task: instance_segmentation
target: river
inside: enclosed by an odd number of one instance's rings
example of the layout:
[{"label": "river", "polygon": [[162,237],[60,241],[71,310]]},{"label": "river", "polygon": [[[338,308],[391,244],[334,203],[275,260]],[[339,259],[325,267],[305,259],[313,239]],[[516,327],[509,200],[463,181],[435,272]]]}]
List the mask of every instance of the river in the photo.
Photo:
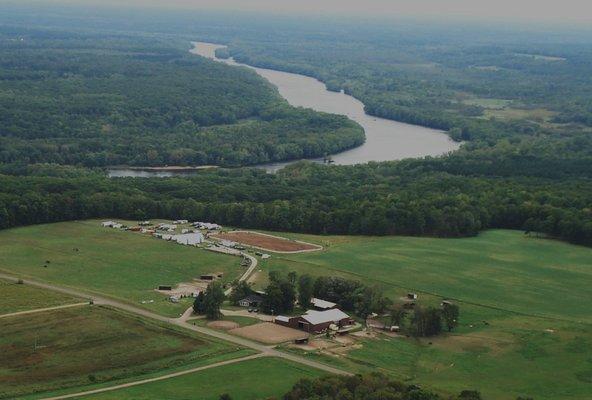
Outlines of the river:
[{"label": "river", "polygon": [[[215,50],[226,46],[202,42],[194,42],[192,53],[230,65],[247,67],[252,69],[276,86],[279,92],[291,105],[309,108],[317,111],[344,115],[360,124],[365,129],[366,139],[364,145],[330,156],[336,165],[348,165],[364,163],[371,161],[388,161],[408,158],[440,155],[458,149],[460,144],[452,140],[442,131],[371,116],[365,113],[363,103],[351,96],[342,93],[328,91],[323,83],[311,77],[279,71],[254,67],[236,62],[232,59],[218,59],[215,54]],[[176,172],[134,171],[122,168],[110,170],[110,176],[168,176],[176,174]],[[257,166],[273,173],[291,162],[281,162]]]}]

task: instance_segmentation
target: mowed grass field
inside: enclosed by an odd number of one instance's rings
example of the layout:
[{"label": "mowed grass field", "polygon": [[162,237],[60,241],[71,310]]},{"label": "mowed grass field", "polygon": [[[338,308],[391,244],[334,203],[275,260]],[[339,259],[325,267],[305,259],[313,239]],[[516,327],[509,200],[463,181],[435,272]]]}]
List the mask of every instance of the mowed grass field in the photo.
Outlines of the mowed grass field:
[{"label": "mowed grass field", "polygon": [[287,361],[275,358],[261,358],[229,365],[217,367],[196,373],[161,381],[92,396],[84,397],[90,400],[138,400],[185,399],[218,400],[221,394],[227,393],[235,400],[262,400],[273,396],[279,399],[285,393],[301,378],[314,378],[323,376],[323,372]]},{"label": "mowed grass field", "polygon": [[[12,274],[91,291],[134,303],[166,315],[176,316],[188,307],[189,303],[173,304],[166,300],[166,296],[153,291],[160,284],[176,284],[190,281],[204,273],[223,272],[225,281],[230,282],[242,273],[239,258],[156,239],[146,235],[101,227],[100,221],[81,221],[32,226],[0,231],[0,270]],[[152,299],[153,303],[140,303]]]},{"label": "mowed grass field", "polygon": [[91,305],[5,318],[1,321],[0,350],[0,398],[13,398],[21,395],[76,387],[80,390],[86,390],[88,385],[124,380],[155,372],[164,373],[168,370],[184,367],[204,365],[231,358],[247,355],[252,352],[214,340],[179,330],[103,307]]},{"label": "mowed grass field", "polygon": [[556,241],[526,237],[519,231],[491,230],[472,238],[450,239],[395,237],[317,237],[306,235],[297,236],[326,246],[325,251],[290,255],[275,255],[268,260],[262,260],[261,264],[266,270],[303,271],[320,275],[328,275],[335,273],[363,280],[370,284],[382,285],[394,299],[410,290],[421,294],[432,294],[469,303],[532,315],[592,323],[592,249]]},{"label": "mowed grass field", "polygon": [[77,303],[84,301],[69,296],[54,292],[40,289],[26,285],[0,280],[0,315],[38,309]]},{"label": "mowed grass field", "polygon": [[272,270],[338,276],[360,280],[383,288],[388,296],[395,300],[409,291],[418,292],[420,303],[437,305],[443,297],[455,299],[461,308],[460,326],[453,334],[426,340],[382,337],[362,340],[362,347],[338,356],[318,354],[307,355],[353,371],[380,370],[404,381],[414,382],[452,394],[468,388],[479,389],[486,399],[513,399],[520,395],[543,399],[592,399],[592,249],[550,240],[527,237],[516,231],[492,230],[473,238],[446,239],[396,237],[367,238],[363,237],[326,237],[286,234],[285,236],[322,244],[327,248],[321,252],[289,255],[274,254],[269,260],[261,260],[262,271],[258,276],[258,286],[265,286],[266,272]]}]

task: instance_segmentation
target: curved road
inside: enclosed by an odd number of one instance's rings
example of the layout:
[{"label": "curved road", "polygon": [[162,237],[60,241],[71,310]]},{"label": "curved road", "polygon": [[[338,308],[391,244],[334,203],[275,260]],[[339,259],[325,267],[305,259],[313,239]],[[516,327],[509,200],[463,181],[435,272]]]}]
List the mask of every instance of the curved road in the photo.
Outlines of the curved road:
[{"label": "curved road", "polygon": [[[260,352],[259,356],[270,356],[284,359],[334,374],[345,375],[352,375],[351,373],[299,356],[278,351],[274,348],[246,339],[208,328],[196,326],[186,322],[186,315],[189,310],[184,313],[182,317],[178,318],[169,318],[141,308],[122,302],[102,296],[88,294],[81,290],[59,286],[52,284],[26,279],[25,283],[29,285],[78,297],[91,299],[94,304],[110,306],[134,314],[177,326],[248,348],[256,350]],[[86,392],[50,398],[53,400],[63,399],[81,396],[90,393]],[[19,280],[13,276],[0,273],[0,278],[15,282]],[[111,387],[111,390],[125,387],[130,384],[124,384]],[[163,379],[176,376],[175,374],[170,374],[159,378]],[[252,263],[253,271],[258,263]],[[244,274],[240,279],[247,279]],[[200,367],[202,370],[206,367]]]}]

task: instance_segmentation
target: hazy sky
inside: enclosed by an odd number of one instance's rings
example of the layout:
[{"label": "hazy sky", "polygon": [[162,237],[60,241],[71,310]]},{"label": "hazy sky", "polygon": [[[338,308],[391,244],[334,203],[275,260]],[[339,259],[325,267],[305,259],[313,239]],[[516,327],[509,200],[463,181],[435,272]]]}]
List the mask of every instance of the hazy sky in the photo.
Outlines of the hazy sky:
[{"label": "hazy sky", "polygon": [[68,0],[72,3],[103,3],[173,7],[218,9],[244,11],[257,11],[264,10],[276,13],[311,13],[318,14],[337,13],[371,16],[383,16],[463,17],[512,20],[525,20],[560,23],[581,22],[592,22],[592,0],[120,0]]}]

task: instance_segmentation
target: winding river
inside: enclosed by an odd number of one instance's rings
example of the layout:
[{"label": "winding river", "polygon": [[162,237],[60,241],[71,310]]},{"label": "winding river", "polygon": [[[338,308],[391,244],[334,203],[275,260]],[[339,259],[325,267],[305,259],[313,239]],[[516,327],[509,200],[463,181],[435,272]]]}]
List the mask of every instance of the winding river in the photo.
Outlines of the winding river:
[{"label": "winding river", "polygon": [[[220,59],[216,57],[215,51],[226,46],[202,42],[195,42],[191,53],[231,65],[251,68],[278,88],[280,94],[292,105],[310,108],[317,111],[344,115],[360,124],[365,130],[366,140],[363,145],[331,156],[336,165],[348,165],[364,163],[371,161],[388,161],[414,157],[437,156],[457,149],[461,145],[452,140],[442,131],[371,116],[365,113],[363,103],[351,96],[342,93],[328,91],[323,83],[313,78],[291,73],[254,67],[236,62],[232,59]],[[150,176],[169,176],[181,173],[176,171],[141,171],[122,168],[109,170],[110,177],[132,176],[145,177]],[[282,162],[258,166],[272,172],[276,171],[291,162]]]}]

